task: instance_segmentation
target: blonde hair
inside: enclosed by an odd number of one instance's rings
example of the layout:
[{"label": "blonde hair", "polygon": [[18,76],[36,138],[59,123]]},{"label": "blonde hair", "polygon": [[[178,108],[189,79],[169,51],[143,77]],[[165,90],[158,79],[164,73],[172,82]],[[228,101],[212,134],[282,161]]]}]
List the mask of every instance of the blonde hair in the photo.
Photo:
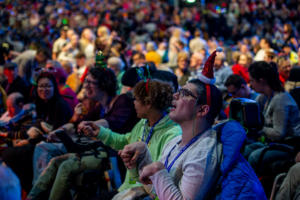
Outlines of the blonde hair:
[{"label": "blonde hair", "polygon": [[179,52],[177,58],[177,62],[180,60],[185,59],[183,60],[187,60],[189,56],[188,57],[188,53],[184,52]]}]

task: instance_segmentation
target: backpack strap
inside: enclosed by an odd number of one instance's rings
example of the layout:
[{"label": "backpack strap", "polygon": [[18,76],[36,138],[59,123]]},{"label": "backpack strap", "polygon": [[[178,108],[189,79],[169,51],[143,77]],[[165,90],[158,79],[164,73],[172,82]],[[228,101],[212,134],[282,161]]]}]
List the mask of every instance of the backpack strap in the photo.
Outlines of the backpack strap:
[{"label": "backpack strap", "polygon": [[210,200],[215,199],[216,194],[219,194],[221,191],[221,187],[222,179],[221,164],[223,161],[223,145],[221,141],[221,138],[222,130],[227,121],[226,121],[217,125],[212,128],[216,131],[217,141],[217,149],[216,153],[217,155],[217,159],[216,172],[213,178],[214,178],[213,182],[211,184],[210,189],[205,196],[205,200]]}]

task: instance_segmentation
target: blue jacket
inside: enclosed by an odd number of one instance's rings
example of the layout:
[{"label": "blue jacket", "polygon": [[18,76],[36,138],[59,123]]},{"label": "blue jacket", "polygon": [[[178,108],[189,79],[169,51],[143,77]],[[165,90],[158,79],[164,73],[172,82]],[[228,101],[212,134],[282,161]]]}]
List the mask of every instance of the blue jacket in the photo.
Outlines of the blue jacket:
[{"label": "blue jacket", "polygon": [[214,199],[227,199],[234,200],[238,199],[257,200],[263,200],[267,199],[262,186],[255,173],[248,162],[244,159],[240,152],[240,150],[246,138],[246,134],[242,126],[237,122],[233,121],[229,121],[224,124],[216,128],[219,134],[221,132],[220,139],[223,147],[222,150],[223,155],[223,159],[220,165],[221,176],[218,180],[219,192],[217,188],[216,194]]}]

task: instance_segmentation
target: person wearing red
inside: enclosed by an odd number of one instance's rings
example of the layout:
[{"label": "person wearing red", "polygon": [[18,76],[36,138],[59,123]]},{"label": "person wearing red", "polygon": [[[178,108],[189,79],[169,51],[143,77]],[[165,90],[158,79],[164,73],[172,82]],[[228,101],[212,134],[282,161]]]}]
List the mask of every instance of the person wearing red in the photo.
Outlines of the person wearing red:
[{"label": "person wearing red", "polygon": [[237,64],[233,65],[232,68],[233,74],[235,74],[239,75],[244,78],[246,82],[249,83],[250,79],[249,76],[248,67],[250,62],[248,61],[250,60],[248,56],[245,54],[240,54],[237,60]]}]

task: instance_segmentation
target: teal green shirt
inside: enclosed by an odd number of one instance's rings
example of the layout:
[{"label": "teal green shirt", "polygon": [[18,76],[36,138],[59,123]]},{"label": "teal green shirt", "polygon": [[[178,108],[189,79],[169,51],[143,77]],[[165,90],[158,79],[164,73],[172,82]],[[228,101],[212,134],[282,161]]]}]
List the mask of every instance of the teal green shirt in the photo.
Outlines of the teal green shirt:
[{"label": "teal green shirt", "polygon": [[[99,139],[105,144],[116,150],[122,150],[125,145],[133,143],[138,141],[142,141],[143,132],[145,132],[145,137],[146,139],[151,128],[148,124],[146,119],[141,119],[134,127],[131,132],[124,134],[119,134],[110,130],[106,128],[101,127],[101,129],[97,137]],[[151,138],[148,145],[149,150],[153,161],[157,161],[160,159],[162,151],[167,143],[172,139],[182,133],[180,126],[171,120],[167,114],[155,127]],[[129,181],[135,179],[135,177],[131,177],[127,169],[125,180],[119,189],[121,191],[134,187],[138,186],[142,186],[142,184],[133,184]]]}]

